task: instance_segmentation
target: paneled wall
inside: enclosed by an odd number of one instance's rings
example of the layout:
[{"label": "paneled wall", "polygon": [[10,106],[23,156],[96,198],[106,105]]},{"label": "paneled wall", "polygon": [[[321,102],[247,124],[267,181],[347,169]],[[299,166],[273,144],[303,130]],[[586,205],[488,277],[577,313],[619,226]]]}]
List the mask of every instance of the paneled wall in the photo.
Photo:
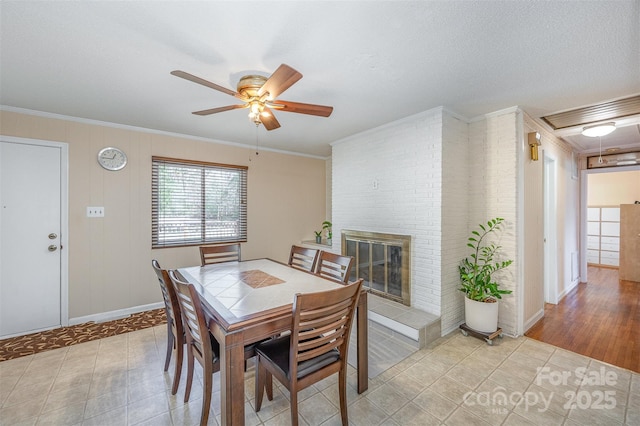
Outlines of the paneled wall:
[{"label": "paneled wall", "polygon": [[[287,260],[291,244],[313,238],[313,232],[325,218],[326,160],[272,152],[262,150],[256,158],[254,148],[194,139],[148,131],[82,122],[2,111],[0,115],[0,130],[4,135],[69,143],[69,314],[71,320],[161,302],[162,298],[150,264],[152,258],[157,258],[165,268],[175,268],[200,263],[196,247],[151,250],[151,159],[153,155],[248,166],[248,241],[242,245],[243,259],[269,257],[283,261]],[[120,172],[107,172],[96,161],[97,152],[104,146],[117,146],[127,153],[129,164]],[[86,206],[105,206],[105,218],[86,218]]]},{"label": "paneled wall", "polygon": [[[556,287],[550,294],[556,294],[558,301],[578,284],[580,278],[578,272],[579,232],[580,226],[579,181],[572,171],[574,159],[570,146],[543,128],[524,113],[524,134],[525,142],[527,133],[536,131],[541,134],[541,145],[539,149],[539,161],[531,161],[526,143],[523,168],[524,172],[524,231],[523,286],[523,316],[524,332],[534,324],[544,313],[545,292],[544,279],[544,249],[551,250],[550,255],[556,258],[556,272],[549,280],[549,284]],[[545,157],[551,159],[551,166],[554,170],[555,186],[550,191],[555,207],[550,213],[550,219],[555,221],[555,249],[546,246],[544,242],[545,225],[544,220],[545,203],[544,198],[544,171]]]},{"label": "paneled wall", "polygon": [[[544,315],[544,204],[544,148],[538,147],[538,161],[531,160],[530,154],[525,155],[523,171],[526,190],[524,194],[524,233],[523,237],[525,242],[523,269],[524,312],[525,330],[532,325]],[[525,117],[524,124],[524,135],[525,141],[528,133],[538,131],[534,124]],[[540,136],[544,141],[548,136],[544,134]]]}]

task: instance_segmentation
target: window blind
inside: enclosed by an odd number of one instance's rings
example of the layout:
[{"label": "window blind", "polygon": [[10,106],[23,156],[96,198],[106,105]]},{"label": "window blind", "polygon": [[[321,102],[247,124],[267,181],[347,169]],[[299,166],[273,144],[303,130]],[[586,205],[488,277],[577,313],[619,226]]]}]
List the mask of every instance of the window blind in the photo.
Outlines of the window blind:
[{"label": "window blind", "polygon": [[153,156],[152,161],[152,248],[159,248],[229,242],[244,242],[247,238],[247,167],[159,157]]}]

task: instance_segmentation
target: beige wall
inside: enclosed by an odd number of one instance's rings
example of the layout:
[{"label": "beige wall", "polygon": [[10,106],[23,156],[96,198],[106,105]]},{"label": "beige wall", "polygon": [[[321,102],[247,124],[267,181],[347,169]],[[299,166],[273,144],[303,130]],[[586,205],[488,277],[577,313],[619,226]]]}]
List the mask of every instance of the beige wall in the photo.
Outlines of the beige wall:
[{"label": "beige wall", "polygon": [[[524,151],[524,256],[523,283],[524,287],[523,316],[524,332],[544,315],[544,255],[545,245],[543,241],[544,231],[544,170],[545,156],[552,158],[555,171],[555,209],[553,213],[556,225],[555,239],[557,249],[549,255],[555,257],[557,268],[555,276],[550,279],[556,282],[556,293],[559,300],[578,283],[578,277],[579,227],[579,180],[572,178],[572,153],[569,146],[536,123],[524,113],[523,125]],[[528,144],[526,144],[527,132],[541,132],[541,143],[538,161],[531,161]]]},{"label": "beige wall", "polygon": [[[0,135],[69,143],[69,315],[70,319],[157,303],[162,300],[158,285],[150,265],[150,260],[156,257],[164,268],[175,268],[200,263],[197,247],[151,250],[151,159],[153,155],[248,166],[248,240],[242,247],[243,259],[269,257],[282,261],[287,261],[290,245],[311,238],[325,218],[326,206],[326,160],[264,151],[257,156],[252,149],[148,132],[111,127],[2,111],[0,115]],[[104,146],[117,146],[125,151],[129,159],[128,167],[118,172],[110,172],[101,168],[96,161],[97,153]],[[105,218],[86,218],[86,206],[105,206]]]},{"label": "beige wall", "polygon": [[[544,245],[543,241],[544,231],[544,191],[543,187],[544,159],[543,146],[539,147],[538,161],[531,160],[530,152],[528,145],[525,149],[523,170],[525,186],[524,197],[524,241],[523,284],[523,307],[524,331],[542,316],[544,309]],[[524,130],[523,135],[526,141],[528,133],[540,131],[536,124],[524,116]],[[545,142],[549,136],[545,134]]]},{"label": "beige wall", "polygon": [[587,204],[590,206],[616,206],[620,204],[632,204],[636,201],[640,201],[640,171],[618,171],[609,173],[596,173],[588,175],[588,189]]}]

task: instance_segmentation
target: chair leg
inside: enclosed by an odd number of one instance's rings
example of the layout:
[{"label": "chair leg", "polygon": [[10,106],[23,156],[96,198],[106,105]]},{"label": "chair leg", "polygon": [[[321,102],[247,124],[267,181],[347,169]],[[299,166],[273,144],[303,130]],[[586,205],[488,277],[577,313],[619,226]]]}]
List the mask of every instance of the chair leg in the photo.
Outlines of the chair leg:
[{"label": "chair leg", "polygon": [[298,426],[298,417],[297,394],[297,390],[296,388],[295,390],[293,385],[290,390],[290,394],[291,416],[291,425],[294,426]]},{"label": "chair leg", "polygon": [[174,347],[175,341],[171,327],[169,323],[168,322],[167,339],[167,349],[165,361],[164,369],[165,373],[168,369]]},{"label": "chair leg", "polygon": [[266,387],[267,397],[270,402],[271,401],[273,400],[273,385],[272,374],[268,371],[266,371],[266,377],[264,385],[265,389]]},{"label": "chair leg", "polygon": [[184,403],[188,402],[190,394],[193,379],[194,365],[194,357],[192,353],[191,347],[188,347],[187,351],[188,361],[187,381],[186,383],[185,394]]},{"label": "chair leg", "polygon": [[183,352],[184,344],[176,340],[176,352],[175,369],[172,388],[172,395],[176,395],[180,380],[183,361],[184,354]]},{"label": "chair leg", "polygon": [[340,409],[342,422],[343,426],[347,426],[348,424],[347,399],[346,395],[347,391],[346,384],[347,386],[347,380],[346,365],[339,370],[339,389]]},{"label": "chair leg", "polygon": [[203,387],[203,401],[201,419],[200,425],[207,425],[210,409],[210,405],[212,397],[212,391],[213,373],[212,368],[203,368],[203,378],[204,382]]},{"label": "chair leg", "polygon": [[260,411],[263,397],[264,383],[266,374],[266,370],[264,366],[260,362],[259,356],[256,356],[255,361],[255,398],[255,411],[258,412]]}]

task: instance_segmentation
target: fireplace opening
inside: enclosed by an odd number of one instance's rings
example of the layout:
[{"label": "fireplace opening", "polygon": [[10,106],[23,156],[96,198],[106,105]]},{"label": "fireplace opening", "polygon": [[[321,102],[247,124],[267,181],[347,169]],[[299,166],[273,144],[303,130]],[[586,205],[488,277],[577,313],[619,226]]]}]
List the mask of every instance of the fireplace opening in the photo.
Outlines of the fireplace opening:
[{"label": "fireplace opening", "polygon": [[354,266],[351,271],[350,282],[363,277],[363,285],[368,288],[371,293],[399,302],[410,307],[410,270],[411,248],[411,237],[407,235],[401,235],[347,230],[342,230],[342,254],[355,257]]}]

